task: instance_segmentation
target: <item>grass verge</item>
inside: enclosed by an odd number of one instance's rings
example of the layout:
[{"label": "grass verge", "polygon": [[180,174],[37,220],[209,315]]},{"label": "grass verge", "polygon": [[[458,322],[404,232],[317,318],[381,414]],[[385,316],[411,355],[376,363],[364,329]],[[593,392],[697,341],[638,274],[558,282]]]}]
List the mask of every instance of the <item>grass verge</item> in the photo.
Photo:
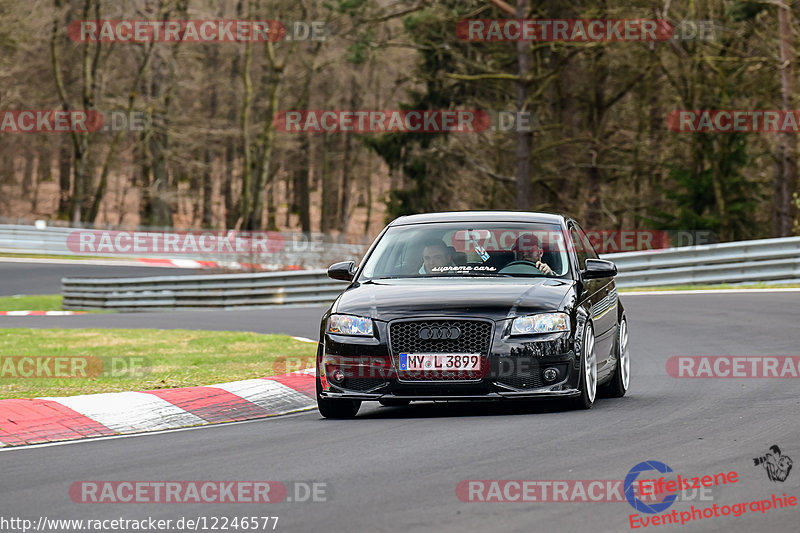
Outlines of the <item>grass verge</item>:
[{"label": "grass verge", "polygon": [[[286,335],[269,335],[245,332],[224,332],[189,330],[105,329],[33,329],[11,328],[0,331],[0,399],[58,396],[196,386],[275,375],[314,366],[316,344],[298,341]],[[46,374],[45,366],[55,375],[58,361],[68,361],[57,375],[70,375],[73,362],[79,362],[74,372],[80,377],[21,377],[25,373]],[[32,361],[23,359],[36,356]]]},{"label": "grass verge", "polygon": [[58,294],[54,295],[33,295],[29,296],[25,295],[17,296],[0,297],[0,311],[20,311],[24,310],[37,311],[49,311],[62,310],[62,296]]},{"label": "grass verge", "polygon": [[[62,310],[62,296],[57,294],[55,295],[23,295],[0,297],[0,311],[58,311]],[[114,313],[114,310],[90,310],[82,312],[89,313]]]}]

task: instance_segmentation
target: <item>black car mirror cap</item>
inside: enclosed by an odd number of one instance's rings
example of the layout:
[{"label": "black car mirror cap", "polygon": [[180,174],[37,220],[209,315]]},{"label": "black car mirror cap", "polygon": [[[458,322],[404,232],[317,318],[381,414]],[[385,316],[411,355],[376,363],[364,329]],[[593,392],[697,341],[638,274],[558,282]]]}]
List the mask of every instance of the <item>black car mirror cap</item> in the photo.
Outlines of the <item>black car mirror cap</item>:
[{"label": "black car mirror cap", "polygon": [[352,281],[356,270],[354,261],[346,261],[333,264],[328,269],[327,274],[329,278],[344,281]]},{"label": "black car mirror cap", "polygon": [[586,259],[585,263],[586,269],[580,272],[583,279],[593,279],[611,277],[616,276],[618,272],[615,264],[611,261],[599,259]]}]

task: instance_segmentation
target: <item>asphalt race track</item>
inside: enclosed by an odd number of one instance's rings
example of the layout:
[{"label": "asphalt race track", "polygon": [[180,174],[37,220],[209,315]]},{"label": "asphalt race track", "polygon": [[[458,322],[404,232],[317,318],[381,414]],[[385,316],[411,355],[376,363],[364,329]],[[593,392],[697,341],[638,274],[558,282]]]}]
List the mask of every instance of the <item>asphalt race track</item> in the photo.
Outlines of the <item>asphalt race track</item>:
[{"label": "asphalt race track", "polygon": [[[401,407],[363,406],[357,419],[349,421],[324,420],[314,411],[284,417],[180,431],[0,452],[0,510],[4,516],[67,518],[147,518],[279,516],[276,531],[627,531],[633,508],[626,502],[504,503],[461,502],[455,488],[461,480],[622,480],[633,466],[645,460],[661,461],[683,476],[703,476],[736,470],[739,482],[714,490],[714,501],[678,501],[667,512],[768,499],[773,495],[800,496],[800,472],[792,472],[784,483],[768,481],[765,469],[752,463],[775,443],[794,461],[800,460],[800,382],[796,379],[676,379],[666,375],[665,362],[672,355],[799,355],[800,295],[796,293],[622,296],[629,315],[633,364],[631,389],[625,399],[600,399],[590,411],[569,411],[552,402],[512,404],[427,403]],[[256,504],[75,504],[67,494],[71,483],[81,480],[256,480],[326,482],[327,502]],[[665,531],[797,531],[798,507],[699,520],[682,525],[653,526],[641,529]],[[241,329],[269,331],[286,327],[284,332],[314,337],[321,310],[317,307],[234,312],[226,325],[253,316]],[[158,321],[165,327],[206,327],[227,313],[201,312],[193,324],[181,313],[151,320],[145,315],[85,316],[46,322],[59,327],[67,322],[84,327],[151,327]]]},{"label": "asphalt race track", "polygon": [[259,333],[280,333],[311,338],[318,338],[320,319],[326,308],[317,306],[309,307],[290,307],[284,308],[236,310],[226,311],[219,310],[94,314],[67,316],[10,316],[0,317],[0,327],[59,328],[143,328],[166,329],[199,329],[221,331],[249,331]]},{"label": "asphalt race track", "polygon": [[0,262],[0,296],[10,296],[20,294],[28,295],[57,294],[61,291],[61,277],[134,277],[194,274],[196,270],[176,268],[143,266],[119,266],[91,265],[81,264],[77,261],[63,260],[66,262],[54,263],[40,263]]}]

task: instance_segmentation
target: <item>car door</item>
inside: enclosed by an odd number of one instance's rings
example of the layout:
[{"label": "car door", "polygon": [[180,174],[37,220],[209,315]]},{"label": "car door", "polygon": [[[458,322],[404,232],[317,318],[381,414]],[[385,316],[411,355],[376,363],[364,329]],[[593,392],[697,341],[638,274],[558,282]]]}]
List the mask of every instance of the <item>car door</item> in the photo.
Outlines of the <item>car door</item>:
[{"label": "car door", "polygon": [[[595,333],[595,345],[598,369],[598,379],[602,377],[612,370],[609,366],[609,358],[613,349],[617,325],[616,317],[617,295],[614,277],[582,280],[585,294],[581,296],[581,300],[588,300]],[[587,258],[599,258],[583,229],[574,221],[570,221],[568,226],[572,243],[578,262],[578,266],[581,271],[585,269],[585,262]]]}]

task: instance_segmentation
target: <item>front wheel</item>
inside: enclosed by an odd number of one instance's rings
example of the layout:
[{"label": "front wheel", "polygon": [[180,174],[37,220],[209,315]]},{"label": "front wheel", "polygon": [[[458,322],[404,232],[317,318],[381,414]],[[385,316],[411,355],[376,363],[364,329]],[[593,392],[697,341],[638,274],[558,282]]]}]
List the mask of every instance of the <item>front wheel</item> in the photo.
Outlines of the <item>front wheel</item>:
[{"label": "front wheel", "polygon": [[319,412],[323,417],[333,419],[351,419],[355,417],[361,405],[361,400],[332,399],[322,398],[320,394],[321,386],[317,379],[317,403]]},{"label": "front wheel", "polygon": [[579,385],[580,395],[572,401],[575,409],[590,409],[594,402],[597,390],[597,362],[595,350],[595,340],[592,324],[587,324],[583,334],[580,367],[580,376]]}]

